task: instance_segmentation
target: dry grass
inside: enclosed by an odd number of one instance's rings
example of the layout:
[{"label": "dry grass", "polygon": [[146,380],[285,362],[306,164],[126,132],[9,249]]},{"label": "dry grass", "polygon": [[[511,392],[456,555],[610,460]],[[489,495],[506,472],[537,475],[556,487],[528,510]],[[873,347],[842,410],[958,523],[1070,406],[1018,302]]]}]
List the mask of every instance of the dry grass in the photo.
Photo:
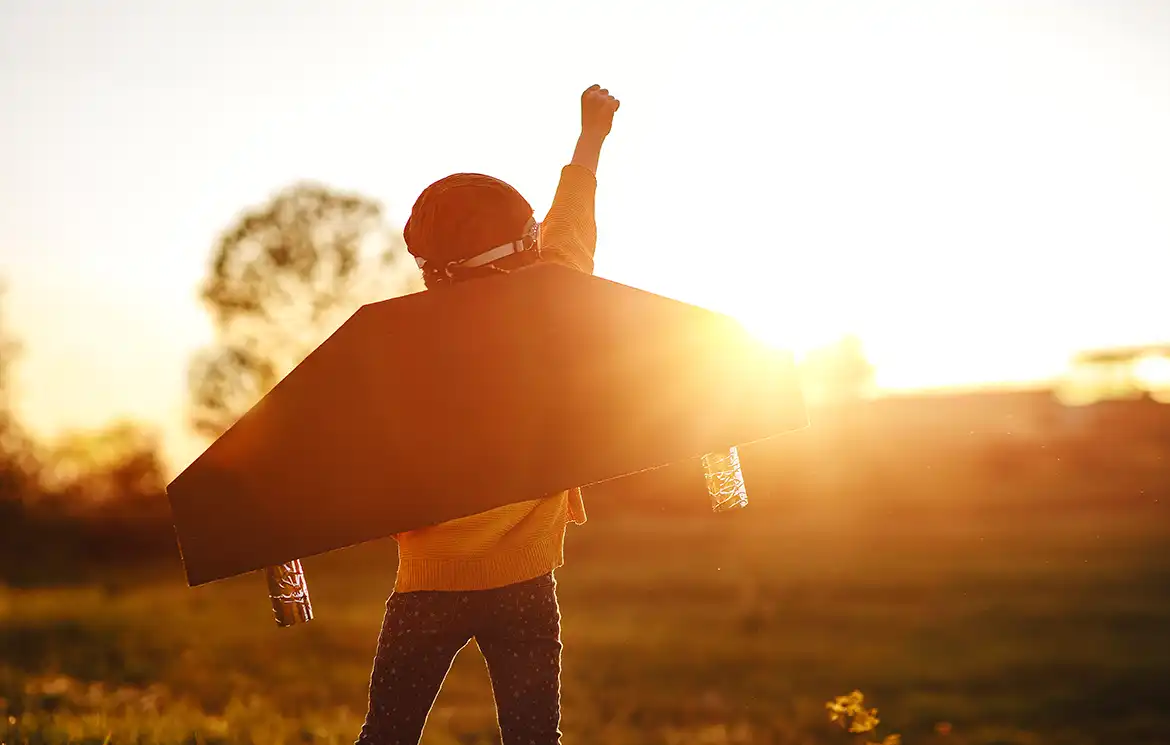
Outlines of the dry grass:
[{"label": "dry grass", "polygon": [[[614,495],[590,499],[590,524],[569,534],[569,564],[559,574],[564,620],[565,743],[696,745],[865,742],[830,723],[824,702],[857,688],[881,711],[881,733],[899,733],[906,744],[1167,743],[1170,737],[1162,722],[1170,678],[1170,522],[1163,470],[1136,471],[1132,464],[1089,472],[1057,459],[992,477],[984,459],[926,458],[871,462],[802,480],[801,491],[757,487],[747,511],[718,516],[705,513],[701,495],[681,495],[670,518],[627,512]],[[0,591],[0,741],[7,743],[262,743],[353,742],[361,722],[370,660],[395,565],[393,543],[378,543],[305,562],[318,619],[302,627],[279,631],[269,617],[261,577],[244,577],[192,590],[174,567],[75,587]],[[424,745],[496,743],[492,701],[483,662],[471,647],[457,661],[428,724]],[[755,472],[745,456],[750,489]]]}]

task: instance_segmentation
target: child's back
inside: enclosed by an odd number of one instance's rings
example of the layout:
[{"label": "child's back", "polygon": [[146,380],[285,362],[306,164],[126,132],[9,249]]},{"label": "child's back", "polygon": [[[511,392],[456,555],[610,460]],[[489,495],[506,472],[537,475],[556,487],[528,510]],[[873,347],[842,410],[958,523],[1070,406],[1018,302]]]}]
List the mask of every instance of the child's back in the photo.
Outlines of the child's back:
[{"label": "child's back", "polygon": [[[566,524],[586,522],[579,488],[397,535],[399,564],[395,590],[389,600],[371,677],[369,709],[358,744],[417,745],[427,716],[453,658],[474,637],[488,665],[504,745],[559,743],[560,617],[552,572],[562,565]],[[563,168],[554,200],[543,223],[536,225],[530,204],[505,182],[478,174],[455,174],[431,185],[419,196],[403,234],[423,273],[428,289],[439,290],[452,283],[520,267],[537,260],[554,261],[592,274],[596,235],[594,212],[597,158],[619,103],[595,85],[582,94],[582,130],[572,162]]]},{"label": "child's back", "polygon": [[[544,498],[510,505],[398,536],[399,566],[395,589],[400,592],[415,590],[480,590],[517,583],[549,572],[563,564],[563,534],[568,520],[582,525],[586,518],[579,488]],[[476,174],[459,174],[431,185],[420,197],[405,231],[409,247],[423,255],[425,270],[436,255],[449,262],[452,251],[436,248],[462,244],[471,234],[480,239],[472,245],[487,251],[522,234],[533,215],[528,203],[515,191],[493,178]],[[542,257],[592,274],[596,243],[595,206],[596,176],[587,166],[571,164],[563,168],[556,195],[540,228],[539,251]],[[434,231],[420,236],[419,226],[433,227],[451,211],[458,215],[483,211],[477,223],[451,218],[448,230],[436,239]],[[443,275],[429,277],[428,285],[439,289],[448,278],[445,265]],[[492,223],[504,221],[499,229]]]}]

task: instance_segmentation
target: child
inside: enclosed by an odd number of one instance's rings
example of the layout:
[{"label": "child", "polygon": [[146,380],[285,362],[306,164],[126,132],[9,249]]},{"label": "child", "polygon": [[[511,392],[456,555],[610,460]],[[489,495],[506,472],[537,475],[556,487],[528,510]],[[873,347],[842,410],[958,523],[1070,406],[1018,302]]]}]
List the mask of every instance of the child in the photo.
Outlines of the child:
[{"label": "child", "polygon": [[[553,573],[563,562],[563,543],[567,522],[582,524],[586,518],[579,488],[395,536],[399,547],[399,567],[394,591],[389,599],[371,675],[368,712],[357,745],[417,745],[430,710],[456,654],[474,637],[487,663],[504,745],[555,745],[560,743],[560,616]],[[620,102],[594,84],[581,97],[582,128],[571,163],[562,169],[556,195],[543,223],[536,224],[531,206],[516,190],[499,180],[479,174],[455,174],[430,185],[418,198],[403,232],[407,246],[421,268],[428,291],[540,261],[555,261],[592,274],[596,236],[594,205],[598,156]]]}]

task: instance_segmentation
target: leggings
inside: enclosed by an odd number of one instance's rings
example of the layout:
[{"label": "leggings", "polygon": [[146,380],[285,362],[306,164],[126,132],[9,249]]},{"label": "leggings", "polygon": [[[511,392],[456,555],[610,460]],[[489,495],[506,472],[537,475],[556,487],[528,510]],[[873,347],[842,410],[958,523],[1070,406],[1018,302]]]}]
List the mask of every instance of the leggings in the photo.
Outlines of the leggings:
[{"label": "leggings", "polygon": [[371,674],[368,711],[356,745],[418,745],[428,714],[457,653],[474,637],[487,664],[503,745],[560,745],[560,673],[561,661],[560,616],[554,577],[551,572],[534,579],[494,589],[471,591],[417,591],[392,594],[388,601]]}]

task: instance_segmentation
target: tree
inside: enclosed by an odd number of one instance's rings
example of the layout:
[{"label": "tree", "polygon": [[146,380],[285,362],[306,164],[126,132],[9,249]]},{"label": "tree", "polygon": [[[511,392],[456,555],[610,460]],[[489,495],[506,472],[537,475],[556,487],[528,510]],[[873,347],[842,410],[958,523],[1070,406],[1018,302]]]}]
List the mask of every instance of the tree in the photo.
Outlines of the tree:
[{"label": "tree", "polygon": [[54,493],[69,497],[65,501],[71,509],[81,513],[95,509],[142,504],[158,500],[161,505],[166,483],[160,455],[159,434],[130,421],[118,421],[100,430],[69,432],[58,438],[46,452],[46,471],[45,486]]},{"label": "tree", "polygon": [[[21,425],[12,406],[13,389],[11,375],[21,350],[18,340],[9,333],[2,310],[0,308],[0,582],[14,582],[29,565],[30,557],[39,556],[40,538],[30,527],[33,522],[32,512],[39,506],[41,472],[36,447]],[[0,283],[0,298],[5,288]]]},{"label": "tree", "polygon": [[422,287],[417,272],[403,270],[403,240],[384,223],[380,204],[364,197],[307,182],[293,185],[276,194],[267,204],[246,211],[222,234],[213,250],[209,272],[200,289],[201,299],[211,314],[217,341],[197,354],[190,365],[191,424],[198,433],[215,438],[229,427],[362,304]]},{"label": "tree", "polygon": [[[101,429],[67,432],[45,447],[45,465],[41,486],[46,496],[32,517],[39,521],[40,542],[67,549],[75,557],[85,557],[86,561],[138,559],[174,556],[175,541],[169,505],[165,497],[166,479],[158,432],[131,421],[116,421]],[[68,570],[65,564],[59,564],[62,571]]]},{"label": "tree", "polygon": [[873,382],[874,370],[866,355],[860,340],[854,336],[846,336],[834,343],[811,351],[801,363],[801,377],[806,396],[812,404],[834,404],[859,400],[867,394]]},{"label": "tree", "polygon": [[[15,509],[15,505],[25,500],[34,491],[37,478],[37,464],[33,445],[17,418],[12,406],[12,369],[21,352],[21,344],[8,331],[3,313],[0,308],[0,512],[6,509]],[[0,282],[0,300],[6,290]]]}]

